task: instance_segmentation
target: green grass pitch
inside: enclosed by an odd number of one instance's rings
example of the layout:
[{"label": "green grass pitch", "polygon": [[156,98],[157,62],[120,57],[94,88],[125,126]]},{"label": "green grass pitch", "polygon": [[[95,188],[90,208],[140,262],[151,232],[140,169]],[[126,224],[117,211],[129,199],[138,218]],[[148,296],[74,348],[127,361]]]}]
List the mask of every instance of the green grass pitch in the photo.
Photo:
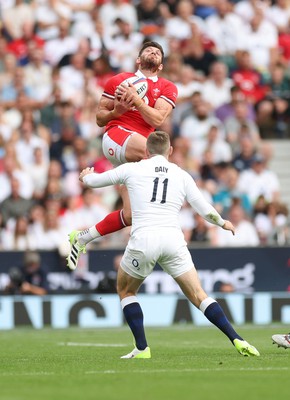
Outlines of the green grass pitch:
[{"label": "green grass pitch", "polygon": [[0,400],[91,400],[127,400],[131,399],[160,400],[278,400],[289,398],[290,362],[290,351],[273,345],[271,339],[271,334],[288,332],[290,327],[278,325],[263,327],[246,326],[236,327],[241,336],[258,348],[262,356],[249,358],[239,355],[228,339],[215,327],[202,328],[186,325],[178,325],[168,328],[147,328],[146,331],[152,354],[152,360],[121,360],[120,356],[132,350],[132,338],[128,328],[112,329],[87,329],[73,328],[65,330],[42,329],[44,330],[22,329],[0,332],[1,353],[0,364]]}]

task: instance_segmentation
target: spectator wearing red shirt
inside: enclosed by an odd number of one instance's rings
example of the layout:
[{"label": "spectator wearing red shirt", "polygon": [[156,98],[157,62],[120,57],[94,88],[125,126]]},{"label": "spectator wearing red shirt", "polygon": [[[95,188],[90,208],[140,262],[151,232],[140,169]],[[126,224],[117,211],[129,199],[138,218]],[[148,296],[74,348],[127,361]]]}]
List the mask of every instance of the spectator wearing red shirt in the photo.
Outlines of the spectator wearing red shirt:
[{"label": "spectator wearing red shirt", "polygon": [[34,34],[33,30],[33,26],[29,23],[23,23],[23,34],[21,38],[13,40],[7,44],[7,52],[13,53],[17,58],[20,65],[25,65],[28,63],[29,47],[33,45],[33,48],[38,47],[44,47],[44,40],[38,36]]},{"label": "spectator wearing red shirt", "polygon": [[285,66],[290,65],[290,18],[289,20],[289,24],[288,31],[284,32],[280,34],[278,40],[280,55],[280,61],[286,64],[287,65]]},{"label": "spectator wearing red shirt", "polygon": [[260,101],[265,97],[267,91],[267,87],[268,86],[264,85],[262,75],[253,67],[251,57],[249,51],[241,51],[236,58],[237,64],[237,68],[233,71],[232,75],[232,79],[235,85],[241,89],[246,98],[250,103],[255,104]]}]

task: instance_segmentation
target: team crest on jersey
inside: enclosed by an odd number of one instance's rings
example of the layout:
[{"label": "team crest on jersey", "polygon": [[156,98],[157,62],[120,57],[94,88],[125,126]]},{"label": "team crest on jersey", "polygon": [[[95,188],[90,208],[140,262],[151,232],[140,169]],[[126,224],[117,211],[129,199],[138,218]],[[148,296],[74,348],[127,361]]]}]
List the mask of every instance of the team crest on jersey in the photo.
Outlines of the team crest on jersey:
[{"label": "team crest on jersey", "polygon": [[156,89],[153,89],[154,95],[157,96],[160,91],[158,88],[154,88]]}]

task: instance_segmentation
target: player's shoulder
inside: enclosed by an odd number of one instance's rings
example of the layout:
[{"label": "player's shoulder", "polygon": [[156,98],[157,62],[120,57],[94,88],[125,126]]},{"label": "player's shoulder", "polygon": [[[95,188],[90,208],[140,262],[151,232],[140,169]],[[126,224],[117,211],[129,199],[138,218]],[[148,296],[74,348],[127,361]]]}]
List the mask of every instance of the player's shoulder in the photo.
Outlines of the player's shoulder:
[{"label": "player's shoulder", "polygon": [[179,176],[179,179],[184,181],[186,184],[190,183],[190,184],[195,182],[192,176],[185,170],[176,164],[171,162],[169,162],[170,168],[175,174]]},{"label": "player's shoulder", "polygon": [[162,77],[158,77],[158,80],[159,84],[165,87],[171,87],[176,89],[177,91],[177,86],[171,81],[161,76]]}]

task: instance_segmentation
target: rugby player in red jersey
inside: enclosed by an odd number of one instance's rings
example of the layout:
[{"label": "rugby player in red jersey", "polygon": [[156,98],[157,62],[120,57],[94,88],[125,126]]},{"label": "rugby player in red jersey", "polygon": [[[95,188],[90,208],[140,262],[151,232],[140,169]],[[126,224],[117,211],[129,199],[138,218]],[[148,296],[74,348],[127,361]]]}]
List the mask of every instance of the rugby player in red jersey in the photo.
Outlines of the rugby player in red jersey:
[{"label": "rugby player in red jersey", "polygon": [[[146,157],[146,140],[150,133],[162,125],[174,108],[177,97],[177,87],[167,79],[157,76],[163,68],[164,54],[162,47],[156,42],[145,42],[140,50],[136,63],[138,69],[135,74],[123,72],[109,79],[104,89],[96,114],[97,125],[105,128],[103,139],[103,151],[105,156],[115,166],[128,162],[136,162]],[[89,228],[82,231],[73,230],[69,235],[71,249],[67,258],[69,269],[76,269],[80,254],[85,251],[86,244],[99,237],[119,230],[126,226],[131,225],[131,209],[126,186],[121,186],[120,191],[123,202],[123,209],[112,212],[103,220]],[[147,79],[147,91],[144,97],[140,98],[133,84],[123,84],[125,79],[134,76]]]}]

